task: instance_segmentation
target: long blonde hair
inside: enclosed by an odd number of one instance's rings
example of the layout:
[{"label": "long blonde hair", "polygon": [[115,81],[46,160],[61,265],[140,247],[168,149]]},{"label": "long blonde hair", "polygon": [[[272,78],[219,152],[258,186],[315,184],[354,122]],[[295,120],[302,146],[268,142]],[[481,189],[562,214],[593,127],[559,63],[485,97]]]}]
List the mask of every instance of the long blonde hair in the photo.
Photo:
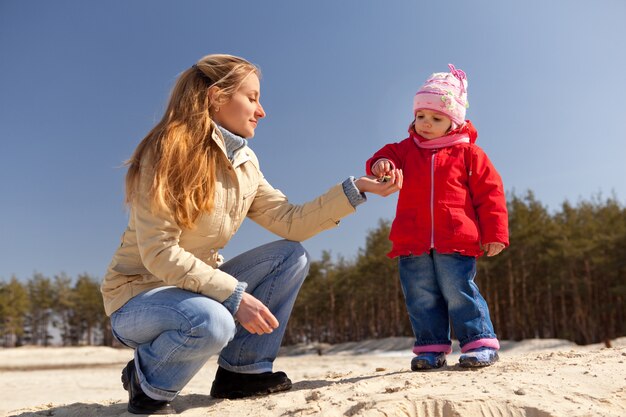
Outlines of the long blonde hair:
[{"label": "long blonde hair", "polygon": [[[211,137],[213,127],[212,120],[212,112],[228,101],[237,90],[248,75],[254,72],[260,77],[260,70],[253,64],[239,57],[222,54],[206,55],[178,77],[171,93],[167,108],[162,118],[138,145],[130,159],[126,163],[128,170],[126,176],[126,203],[130,206],[138,188],[142,160],[148,155],[154,174],[150,190],[151,206],[154,212],[157,208],[168,208],[179,226],[190,229],[200,212],[210,212],[214,205],[216,173],[222,160],[218,155],[221,151]],[[209,96],[208,89],[213,86],[217,87]]]}]

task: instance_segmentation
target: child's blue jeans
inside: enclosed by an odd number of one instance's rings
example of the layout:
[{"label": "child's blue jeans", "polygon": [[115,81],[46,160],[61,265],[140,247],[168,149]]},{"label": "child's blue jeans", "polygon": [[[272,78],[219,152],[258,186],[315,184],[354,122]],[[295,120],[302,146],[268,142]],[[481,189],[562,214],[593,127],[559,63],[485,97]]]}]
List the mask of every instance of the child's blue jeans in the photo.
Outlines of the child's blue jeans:
[{"label": "child's blue jeans", "polygon": [[114,335],[123,343],[135,349],[135,361],[142,389],[153,399],[171,401],[201,368],[212,355],[219,354],[218,364],[231,371],[246,373],[259,373],[272,371],[273,362],[278,352],[296,296],[308,272],[310,258],[300,243],[282,240],[258,247],[236,257],[220,266],[222,270],[249,284],[246,291],[252,294],[269,308],[281,325],[271,333],[262,335],[249,334],[242,326],[236,324],[234,318],[222,304],[206,296],[170,286],[157,288],[137,295],[110,316]]},{"label": "child's blue jeans", "polygon": [[463,352],[483,346],[499,349],[499,344],[490,317],[487,304],[474,281],[476,273],[476,258],[455,253],[441,254],[432,249],[432,252],[417,256],[411,255],[399,257],[399,273],[411,324],[416,339],[413,351],[417,353],[424,352],[440,352],[451,353],[450,329],[450,321]]}]

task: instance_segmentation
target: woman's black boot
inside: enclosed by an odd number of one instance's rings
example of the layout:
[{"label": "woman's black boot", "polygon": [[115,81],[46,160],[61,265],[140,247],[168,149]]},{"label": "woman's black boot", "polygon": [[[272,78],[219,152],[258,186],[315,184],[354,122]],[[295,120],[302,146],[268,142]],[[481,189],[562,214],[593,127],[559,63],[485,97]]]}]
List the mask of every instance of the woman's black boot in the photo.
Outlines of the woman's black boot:
[{"label": "woman's black boot", "polygon": [[136,371],[134,360],[131,360],[122,371],[122,375],[121,379],[125,390],[129,391],[129,400],[127,410],[133,414],[176,414],[175,410],[171,405],[169,401],[162,401],[153,399],[146,395],[141,388]]},{"label": "woman's black boot", "polygon": [[211,396],[215,398],[238,399],[252,396],[267,395],[276,392],[288,390],[292,387],[292,382],[284,372],[269,372],[257,374],[248,374],[231,372],[219,366],[211,390]]}]

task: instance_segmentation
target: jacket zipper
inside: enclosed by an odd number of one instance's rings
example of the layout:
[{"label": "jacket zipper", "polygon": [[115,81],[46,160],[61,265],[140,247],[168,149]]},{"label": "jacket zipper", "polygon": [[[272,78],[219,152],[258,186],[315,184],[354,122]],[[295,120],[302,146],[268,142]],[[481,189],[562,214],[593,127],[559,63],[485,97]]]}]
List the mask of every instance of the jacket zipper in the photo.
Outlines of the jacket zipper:
[{"label": "jacket zipper", "polygon": [[435,157],[437,152],[438,151],[434,150],[431,155],[431,183],[430,204],[431,226],[431,237],[430,248],[433,249],[434,247],[434,232],[435,228],[434,219],[434,175]]}]

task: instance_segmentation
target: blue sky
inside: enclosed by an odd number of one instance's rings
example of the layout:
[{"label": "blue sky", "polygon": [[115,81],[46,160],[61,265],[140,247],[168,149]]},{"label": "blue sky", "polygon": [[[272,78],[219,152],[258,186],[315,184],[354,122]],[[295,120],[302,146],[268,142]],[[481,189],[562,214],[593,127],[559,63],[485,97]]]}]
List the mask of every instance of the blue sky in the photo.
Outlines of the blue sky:
[{"label": "blue sky", "polygon": [[[621,0],[485,1],[361,1],[357,0],[275,1],[64,1],[0,0],[0,280],[30,278],[35,271],[51,277],[62,272],[74,277],[81,272],[102,277],[128,220],[123,203],[123,162],[160,117],[176,75],[207,53],[229,53],[242,56],[262,67],[261,101],[267,112],[250,144],[259,157],[266,178],[298,204],[312,198],[349,176],[363,174],[365,160],[385,143],[404,139],[410,121],[412,96],[430,73],[447,70],[449,61],[468,73],[470,107],[467,114],[479,131],[478,141],[501,173],[507,190],[521,194],[528,190],[553,211],[564,202],[614,194],[623,204],[626,200],[626,93],[625,2]],[[312,256],[318,260],[323,249],[330,250],[334,256],[354,257],[380,218],[392,219],[396,199],[373,196],[337,228],[304,242]],[[275,238],[248,220],[224,252],[227,258]]]}]

